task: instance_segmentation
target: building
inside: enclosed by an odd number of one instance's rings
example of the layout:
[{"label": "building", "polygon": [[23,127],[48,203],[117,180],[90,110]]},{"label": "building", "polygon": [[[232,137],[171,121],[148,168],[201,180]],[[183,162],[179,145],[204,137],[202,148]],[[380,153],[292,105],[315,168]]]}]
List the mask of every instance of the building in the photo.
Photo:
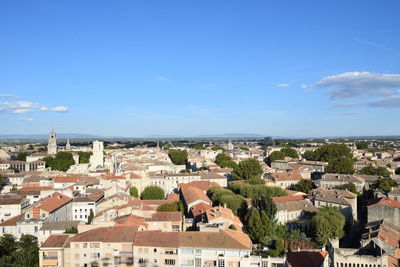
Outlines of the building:
[{"label": "building", "polygon": [[0,222],[3,222],[22,213],[22,209],[28,206],[29,204],[29,200],[22,196],[16,195],[1,195],[0,198]]},{"label": "building", "polygon": [[371,200],[368,204],[367,219],[368,222],[371,222],[383,220],[383,219],[392,224],[400,228],[400,202],[386,197],[382,197],[380,198]]},{"label": "building", "polygon": [[103,149],[104,151],[104,146],[103,142],[99,141],[94,141],[93,144],[93,153],[90,157],[90,161],[89,159],[90,165],[90,169],[93,170],[100,168],[102,169],[104,166],[104,154]]},{"label": "building", "polygon": [[275,186],[276,186],[280,187],[284,189],[288,189],[292,186],[296,184],[301,180],[304,178],[297,172],[286,172],[284,173],[274,173],[266,174],[266,185]]},{"label": "building", "polygon": [[26,219],[38,219],[50,221],[68,221],[72,220],[71,208],[71,204],[72,198],[62,194],[56,192],[51,195],[35,203],[27,208],[25,215]]},{"label": "building", "polygon": [[49,134],[48,143],[48,148],[47,146],[48,151],[47,154],[52,155],[53,155],[57,154],[58,150],[57,145],[57,139],[56,134],[53,129]]},{"label": "building", "polygon": [[91,213],[91,211],[94,217],[96,211],[95,208],[96,201],[93,199],[89,197],[77,197],[73,199],[71,203],[72,219],[77,221],[81,221],[88,222],[89,217]]}]

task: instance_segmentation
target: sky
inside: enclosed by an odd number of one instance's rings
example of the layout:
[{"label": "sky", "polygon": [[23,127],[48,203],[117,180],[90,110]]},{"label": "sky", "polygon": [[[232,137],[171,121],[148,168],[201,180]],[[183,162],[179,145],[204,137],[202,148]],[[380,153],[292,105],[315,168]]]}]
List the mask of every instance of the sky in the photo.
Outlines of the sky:
[{"label": "sky", "polygon": [[140,137],[149,136],[191,136],[208,134],[247,133],[281,137],[400,135],[400,1],[347,0],[323,1],[272,1],[200,0],[196,1],[154,0],[17,1],[0,1],[0,134],[45,134],[53,128],[59,133],[77,133],[110,136]]}]

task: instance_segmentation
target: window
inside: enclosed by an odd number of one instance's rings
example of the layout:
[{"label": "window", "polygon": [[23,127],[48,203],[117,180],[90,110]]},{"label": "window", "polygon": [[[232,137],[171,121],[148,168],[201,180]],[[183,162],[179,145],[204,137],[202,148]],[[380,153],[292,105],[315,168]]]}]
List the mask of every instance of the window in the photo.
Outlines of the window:
[{"label": "window", "polygon": [[168,255],[173,255],[174,253],[174,251],[172,250],[165,250],[165,254]]},{"label": "window", "polygon": [[196,258],[195,261],[195,267],[201,267],[201,258]]},{"label": "window", "polygon": [[155,252],[157,252],[157,249],[155,248],[152,250]]},{"label": "window", "polygon": [[34,226],[34,232],[38,232],[38,226]]},{"label": "window", "polygon": [[223,259],[219,259],[218,262],[218,267],[225,267],[225,261]]},{"label": "window", "polygon": [[83,248],[87,248],[87,243],[83,243]]},{"label": "window", "polygon": [[165,265],[175,265],[175,259],[165,259]]}]

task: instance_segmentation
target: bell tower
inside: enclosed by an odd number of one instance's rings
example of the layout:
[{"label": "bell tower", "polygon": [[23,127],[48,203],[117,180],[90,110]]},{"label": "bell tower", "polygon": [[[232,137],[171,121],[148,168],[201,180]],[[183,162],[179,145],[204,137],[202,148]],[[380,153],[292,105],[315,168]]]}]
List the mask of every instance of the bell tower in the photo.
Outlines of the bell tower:
[{"label": "bell tower", "polygon": [[57,152],[57,141],[56,134],[53,129],[49,134],[48,143],[48,154],[51,155],[55,155]]}]

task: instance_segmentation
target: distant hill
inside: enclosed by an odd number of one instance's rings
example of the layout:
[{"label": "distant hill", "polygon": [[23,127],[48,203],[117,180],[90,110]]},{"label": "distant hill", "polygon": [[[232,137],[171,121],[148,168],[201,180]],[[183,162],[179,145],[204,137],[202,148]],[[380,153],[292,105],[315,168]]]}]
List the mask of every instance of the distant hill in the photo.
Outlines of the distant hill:
[{"label": "distant hill", "polygon": [[[48,139],[48,134],[29,134],[25,135],[18,134],[14,135],[0,135],[0,139],[5,140],[12,140],[16,139],[27,140],[37,140]],[[57,138],[60,139],[68,139],[66,138],[73,139],[90,139],[103,138],[100,136],[86,134],[66,133],[59,133],[61,134],[57,134]]]}]

